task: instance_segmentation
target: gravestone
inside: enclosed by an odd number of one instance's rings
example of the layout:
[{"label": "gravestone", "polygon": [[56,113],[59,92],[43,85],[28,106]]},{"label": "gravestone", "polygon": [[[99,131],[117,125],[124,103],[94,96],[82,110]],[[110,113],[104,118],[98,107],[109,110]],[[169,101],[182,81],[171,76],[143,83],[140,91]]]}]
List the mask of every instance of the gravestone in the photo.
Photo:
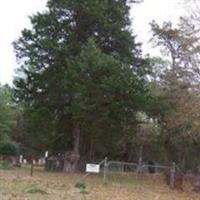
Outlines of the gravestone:
[{"label": "gravestone", "polygon": [[25,159],[23,159],[23,164],[27,165],[25,164],[27,164],[27,160]]}]

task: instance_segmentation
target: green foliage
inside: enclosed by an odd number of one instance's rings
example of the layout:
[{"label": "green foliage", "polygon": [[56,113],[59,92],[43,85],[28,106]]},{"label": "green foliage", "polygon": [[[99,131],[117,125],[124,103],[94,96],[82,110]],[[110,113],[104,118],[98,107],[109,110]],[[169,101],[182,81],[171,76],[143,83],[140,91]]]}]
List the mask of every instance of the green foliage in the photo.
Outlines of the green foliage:
[{"label": "green foliage", "polygon": [[16,143],[9,140],[3,140],[5,141],[1,141],[0,144],[0,154],[6,156],[13,156],[17,154],[19,150],[19,147]]},{"label": "green foliage", "polygon": [[13,90],[10,86],[6,85],[2,86],[0,84],[0,154],[6,156],[15,155],[17,154],[19,150],[19,146],[14,142],[13,142],[18,136],[21,130],[20,131],[18,116],[20,108],[19,109],[20,106],[16,104],[13,100]]},{"label": "green foliage", "polygon": [[79,189],[81,194],[84,195],[88,194],[88,192],[86,190],[86,183],[82,180],[83,181],[79,181],[75,184],[75,188],[78,188]]},{"label": "green foliage", "polygon": [[[12,90],[7,86],[1,87],[0,94],[2,99],[0,103],[0,139],[13,137],[23,142],[27,147],[33,149],[29,153],[48,149],[53,152],[67,153],[75,153],[77,160],[80,153],[83,159],[93,160],[107,156],[116,159],[121,159],[131,161],[137,161],[138,149],[143,149],[144,159],[164,161],[186,162],[192,153],[198,152],[200,147],[199,138],[199,94],[199,52],[198,35],[194,25],[182,17],[178,26],[174,28],[171,22],[165,22],[161,27],[155,22],[151,23],[153,34],[152,40],[155,46],[160,46],[164,58],[142,58],[140,45],[136,43],[130,27],[131,23],[129,16],[130,5],[128,0],[48,0],[46,12],[34,14],[30,19],[33,28],[23,30],[22,35],[14,44],[16,55],[21,64],[18,76],[14,79],[15,91],[15,100],[23,105],[23,111],[19,112],[11,100]],[[15,124],[17,115],[17,129],[21,132],[13,135],[13,128]],[[81,183],[78,187],[84,187]]]},{"label": "green foliage", "polygon": [[[164,72],[158,79],[154,79],[151,89],[154,94],[154,100],[152,101],[151,112],[155,117],[160,125],[162,132],[162,140],[165,151],[166,159],[168,162],[175,161],[185,168],[187,162],[190,166],[195,162],[191,161],[191,151],[195,152],[199,151],[199,145],[194,145],[197,135],[195,130],[198,125],[199,116],[198,112],[199,108],[199,71],[199,43],[198,45],[199,38],[194,25],[184,18],[181,18],[178,27],[174,28],[171,22],[163,23],[162,27],[154,22],[152,23],[153,39],[155,45],[160,47],[164,55],[168,55],[170,60],[168,65],[163,72]],[[197,157],[195,160],[199,160]]]},{"label": "green foliage", "polygon": [[32,187],[27,189],[26,188],[25,193],[36,194],[44,194],[42,195],[49,194],[44,190],[36,187]]},{"label": "green foliage", "polygon": [[0,163],[0,169],[3,170],[9,170],[13,169],[13,167],[11,163],[7,161],[2,161],[4,162]]},{"label": "green foliage", "polygon": [[78,181],[75,185],[75,187],[81,190],[82,190],[86,189],[86,185],[85,182],[81,181]]},{"label": "green foliage", "polygon": [[12,90],[8,85],[2,86],[0,84],[0,138],[1,140],[5,138],[10,137],[13,132],[16,125],[16,106],[12,100]]},{"label": "green foliage", "polygon": [[[135,122],[135,113],[143,108],[148,95],[148,91],[144,76],[148,62],[141,57],[140,45],[136,44],[130,28],[129,10],[130,8],[128,1],[81,0],[76,1],[68,0],[48,0],[47,9],[44,13],[38,13],[30,18],[33,26],[33,30],[24,30],[20,39],[14,43],[18,59],[22,61],[19,76],[14,80],[15,88],[15,94],[16,100],[24,101],[25,109],[25,118],[26,134],[24,136],[27,141],[39,149],[50,149],[53,151],[65,152],[74,149],[74,142],[77,138],[74,134],[74,128],[80,129],[82,141],[88,146],[91,141],[95,144],[95,151],[102,156],[106,152],[110,154],[115,152],[116,145],[121,139],[127,126]],[[83,154],[87,154],[85,146],[78,147]]]}]

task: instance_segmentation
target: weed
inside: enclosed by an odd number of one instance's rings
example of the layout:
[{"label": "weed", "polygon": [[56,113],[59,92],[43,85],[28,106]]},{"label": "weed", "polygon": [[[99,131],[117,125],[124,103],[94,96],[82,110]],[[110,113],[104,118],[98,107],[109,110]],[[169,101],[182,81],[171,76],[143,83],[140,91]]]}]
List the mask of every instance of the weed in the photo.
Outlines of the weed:
[{"label": "weed", "polygon": [[82,180],[83,181],[78,181],[75,185],[75,187],[79,189],[81,194],[82,194],[82,199],[85,200],[86,199],[85,195],[90,193],[86,191],[86,185],[84,181]]},{"label": "weed", "polygon": [[47,192],[41,189],[34,187],[32,187],[25,190],[26,193],[34,194],[38,193],[41,194],[47,194]]},{"label": "weed", "polygon": [[86,189],[86,185],[85,182],[81,181],[78,181],[75,185],[75,187],[81,190],[85,190]]}]

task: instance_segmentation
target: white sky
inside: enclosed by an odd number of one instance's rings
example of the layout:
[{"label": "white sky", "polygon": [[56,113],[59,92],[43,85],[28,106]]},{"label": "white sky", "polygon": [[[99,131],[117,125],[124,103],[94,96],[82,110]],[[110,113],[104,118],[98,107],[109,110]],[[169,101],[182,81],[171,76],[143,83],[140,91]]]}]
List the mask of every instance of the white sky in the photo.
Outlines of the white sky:
[{"label": "white sky", "polygon": [[142,48],[143,46],[143,53],[145,54],[149,53],[151,55],[158,55],[159,53],[158,49],[153,49],[151,44],[149,43],[149,39],[150,41],[152,35],[151,30],[149,23],[155,20],[158,24],[163,25],[161,24],[165,21],[171,21],[174,23],[172,24],[177,24],[179,20],[179,17],[184,15],[184,0],[143,0],[145,1],[141,4],[135,4],[132,9],[131,16],[133,20],[133,28],[134,32],[137,36],[138,41],[143,43]]},{"label": "white sky", "polygon": [[[11,84],[13,79],[14,71],[17,67],[15,56],[13,51],[12,42],[18,38],[22,29],[30,27],[29,16],[38,11],[44,10],[47,0],[1,0],[0,5],[0,28],[1,26],[0,35],[0,83],[4,84],[7,83]],[[177,22],[178,18],[183,12],[180,5],[178,4],[178,0],[144,0],[144,3],[138,5],[134,5],[132,16],[134,18],[133,25],[134,29],[134,33],[138,35],[138,41],[143,41],[144,45],[143,44],[144,52],[147,53],[156,54],[156,51],[151,49],[151,45],[147,44],[151,36],[149,24],[153,19],[160,23],[167,20],[171,20]]]}]

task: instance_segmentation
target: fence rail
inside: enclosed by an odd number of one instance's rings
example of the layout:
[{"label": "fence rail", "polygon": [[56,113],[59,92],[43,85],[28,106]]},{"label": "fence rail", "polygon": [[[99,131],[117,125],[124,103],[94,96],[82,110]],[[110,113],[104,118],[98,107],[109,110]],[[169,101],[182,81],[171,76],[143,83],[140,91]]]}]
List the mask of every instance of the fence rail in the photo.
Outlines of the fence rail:
[{"label": "fence rail", "polygon": [[[147,183],[152,182],[152,184],[155,184],[157,180],[159,186],[160,185],[159,181],[168,182],[168,183],[172,189],[175,187],[175,180],[176,166],[174,162],[171,166],[167,166],[158,164],[152,165],[154,164],[142,164],[142,165],[135,163],[124,162],[114,161],[110,161],[106,158],[101,162],[103,173],[103,182],[104,184],[113,183],[120,183],[125,182],[125,181],[135,185],[140,184],[141,184],[141,182]],[[167,175],[169,180],[166,180],[166,175]]]}]

